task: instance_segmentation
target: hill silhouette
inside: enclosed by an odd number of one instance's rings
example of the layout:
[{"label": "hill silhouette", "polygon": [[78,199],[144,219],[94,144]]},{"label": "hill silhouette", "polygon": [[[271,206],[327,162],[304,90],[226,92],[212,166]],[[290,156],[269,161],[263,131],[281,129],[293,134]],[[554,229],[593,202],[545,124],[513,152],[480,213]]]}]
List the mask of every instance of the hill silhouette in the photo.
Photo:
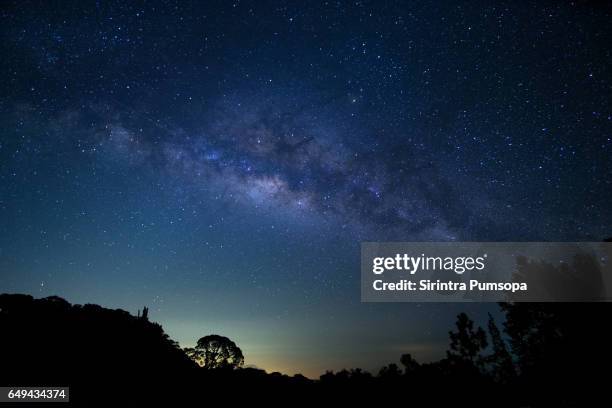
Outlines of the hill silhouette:
[{"label": "hill silhouette", "polygon": [[[268,386],[302,386],[311,382],[303,376],[290,377],[278,373],[268,374],[261,370],[250,368],[235,370],[203,370],[163,331],[159,324],[149,321],[145,310],[142,315],[135,316],[123,310],[112,310],[94,304],[74,305],[57,296],[38,299],[22,294],[0,294],[0,385],[71,385],[71,400],[82,402],[116,401],[121,399],[155,401],[160,399],[175,400],[189,400],[205,390],[210,400],[222,387],[242,385],[241,389]],[[110,390],[105,391],[100,387],[110,387],[113,395],[106,395]]]},{"label": "hill silhouette", "polygon": [[0,298],[0,384],[14,386],[71,386],[71,400],[79,405],[123,401],[138,401],[152,404],[167,401],[177,402],[248,401],[257,396],[290,404],[296,401],[325,402],[410,402],[415,405],[466,404],[473,406],[579,406],[595,402],[606,390],[607,377],[603,374],[612,363],[610,346],[612,339],[608,318],[611,309],[609,303],[571,304],[504,303],[500,305],[507,318],[501,329],[491,316],[486,330],[478,326],[463,313],[458,314],[456,325],[449,333],[449,347],[446,358],[436,362],[421,364],[408,354],[398,356],[399,365],[391,362],[374,375],[358,368],[324,373],[317,382],[300,375],[290,376],[223,362],[223,352],[216,356],[222,363],[206,366],[202,360],[211,344],[218,352],[220,343],[231,347],[240,364],[242,360],[241,350],[231,340],[219,335],[204,336],[195,348],[183,350],[165,333],[159,324],[149,321],[147,311],[135,316],[123,310],[111,310],[94,304],[72,305],[58,296],[36,299],[29,295],[3,294]]},{"label": "hill silhouette", "polygon": [[0,380],[1,384],[77,384],[81,387],[73,387],[78,399],[79,389],[91,393],[99,382],[121,384],[135,383],[137,379],[160,382],[172,379],[173,373],[184,373],[195,369],[195,365],[165,333],[159,324],[151,322],[146,317],[136,317],[123,310],[111,310],[92,304],[72,305],[58,296],[36,299],[26,295],[12,295],[2,294],[0,298],[0,327],[3,334],[0,338],[0,359],[3,365]]}]

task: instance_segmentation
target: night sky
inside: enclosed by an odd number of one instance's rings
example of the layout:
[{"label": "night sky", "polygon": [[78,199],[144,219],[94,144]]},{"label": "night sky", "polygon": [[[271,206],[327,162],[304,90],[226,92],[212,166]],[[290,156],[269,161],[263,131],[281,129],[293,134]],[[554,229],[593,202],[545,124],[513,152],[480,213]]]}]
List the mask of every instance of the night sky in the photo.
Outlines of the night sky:
[{"label": "night sky", "polygon": [[1,1],[0,10],[0,291],[61,296],[74,303],[92,303],[135,311],[148,304],[152,320],[160,322],[171,337],[188,347],[210,332],[228,336],[244,349],[247,365],[316,377],[326,370],[357,366],[373,370],[409,351],[423,362],[443,356],[456,314],[464,310],[480,322],[496,305],[438,304],[360,304],[359,251],[360,241],[534,241],[599,240],[612,235],[612,73],[611,7],[589,2],[384,2],[209,2],[51,2]]}]

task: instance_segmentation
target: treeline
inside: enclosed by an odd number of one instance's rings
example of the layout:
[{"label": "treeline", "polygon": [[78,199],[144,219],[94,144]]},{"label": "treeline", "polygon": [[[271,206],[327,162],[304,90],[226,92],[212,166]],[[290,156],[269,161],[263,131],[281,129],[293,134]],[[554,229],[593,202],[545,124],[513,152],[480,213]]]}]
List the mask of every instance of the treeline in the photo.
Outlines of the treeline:
[{"label": "treeline", "polygon": [[0,295],[0,385],[70,385],[72,400],[84,402],[114,402],[120,399],[139,401],[218,399],[224,397],[235,399],[263,393],[271,398],[289,398],[322,402],[331,398],[359,402],[367,400],[412,402],[416,405],[467,404],[474,406],[593,406],[604,391],[608,381],[606,373],[612,364],[610,345],[612,341],[608,303],[539,304],[529,303],[499,304],[506,319],[496,323],[491,316],[486,327],[479,327],[464,313],[459,314],[455,326],[449,333],[449,346],[445,359],[430,363],[419,363],[409,354],[398,356],[398,361],[387,365],[374,374],[357,368],[325,373],[316,382],[299,375],[291,377],[252,368],[243,368],[244,357],[239,347],[224,336],[212,335],[202,337],[194,348],[182,350],[164,332],[159,324],[149,321],[147,312],[134,316],[125,311],[108,309],[95,305],[72,305],[58,297],[35,299],[29,295]]},{"label": "treeline", "polygon": [[410,392],[412,401],[446,403],[464,402],[474,406],[578,406],[599,405],[608,384],[607,371],[612,363],[612,328],[610,324],[611,305],[607,303],[500,303],[505,319],[500,327],[490,315],[486,328],[478,327],[464,312],[458,315],[455,328],[449,332],[449,348],[444,359],[436,362],[420,364],[409,354],[402,355],[397,362],[385,366],[375,375],[359,369],[352,369],[326,373],[319,378],[321,386],[331,388],[344,388],[354,390],[378,390],[384,395],[389,392]]}]

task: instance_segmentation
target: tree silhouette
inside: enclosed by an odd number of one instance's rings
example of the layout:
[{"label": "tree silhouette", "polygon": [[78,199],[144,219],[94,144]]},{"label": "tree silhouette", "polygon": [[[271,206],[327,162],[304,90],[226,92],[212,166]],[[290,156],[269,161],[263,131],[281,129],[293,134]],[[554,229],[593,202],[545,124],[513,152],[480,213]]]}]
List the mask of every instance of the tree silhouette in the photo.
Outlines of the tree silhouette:
[{"label": "tree silhouette", "polygon": [[387,366],[384,366],[380,369],[379,374],[379,378],[386,380],[395,380],[399,378],[402,374],[401,370],[399,368],[396,363],[392,363]]},{"label": "tree silhouette", "polygon": [[[561,302],[590,301],[601,301],[606,299],[605,271],[601,268],[606,266],[592,253],[579,250],[573,254],[571,262],[552,263],[541,259],[533,259],[522,256],[516,256],[516,269],[512,275],[512,281],[517,282],[525,282],[530,289],[528,293],[518,292],[510,293],[508,297],[509,301],[547,301]],[[610,256],[610,248],[604,248],[602,256]]]},{"label": "tree silhouette", "polygon": [[185,348],[184,350],[189,357],[202,367],[208,369],[216,369],[227,368],[231,369],[241,367],[244,363],[244,357],[242,351],[233,341],[226,337],[214,334],[203,337],[199,339],[195,348]]},{"label": "tree silhouette", "polygon": [[456,332],[449,331],[450,341],[450,349],[447,353],[448,359],[452,362],[479,368],[482,364],[481,353],[487,346],[486,332],[480,327],[474,329],[474,322],[464,313],[460,313],[457,317],[456,327],[458,328]]},{"label": "tree silhouette", "polygon": [[509,382],[515,378],[516,372],[512,358],[504,340],[502,339],[500,331],[495,322],[491,314],[489,313],[488,329],[491,339],[491,344],[493,349],[491,355],[487,357],[487,361],[492,367],[492,373],[496,380],[503,383]]},{"label": "tree silhouette", "polygon": [[406,374],[411,373],[415,371],[419,368],[419,363],[413,358],[411,354],[407,353],[402,355],[400,359],[400,363],[404,366]]}]

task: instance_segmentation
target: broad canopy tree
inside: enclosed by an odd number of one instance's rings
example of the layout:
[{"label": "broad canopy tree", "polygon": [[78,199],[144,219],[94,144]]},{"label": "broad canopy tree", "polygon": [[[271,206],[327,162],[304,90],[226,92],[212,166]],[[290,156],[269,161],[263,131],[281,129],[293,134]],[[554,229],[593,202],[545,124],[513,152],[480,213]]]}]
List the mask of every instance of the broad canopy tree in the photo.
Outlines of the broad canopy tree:
[{"label": "broad canopy tree", "polygon": [[185,348],[184,350],[189,357],[202,367],[208,369],[222,369],[220,368],[232,369],[240,367],[244,364],[244,357],[242,351],[233,341],[226,337],[214,334],[200,338],[194,348]]}]

